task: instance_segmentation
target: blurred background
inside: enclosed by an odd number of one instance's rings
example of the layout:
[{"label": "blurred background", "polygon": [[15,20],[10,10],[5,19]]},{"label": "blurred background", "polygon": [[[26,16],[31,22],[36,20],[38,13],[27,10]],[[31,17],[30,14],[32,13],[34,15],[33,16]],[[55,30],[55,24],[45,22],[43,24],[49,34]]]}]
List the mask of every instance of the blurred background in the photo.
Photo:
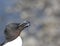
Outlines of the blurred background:
[{"label": "blurred background", "polygon": [[23,44],[22,42],[22,46],[60,46],[60,20],[59,22],[60,18],[60,0],[0,0],[0,36],[1,40],[0,38],[0,43],[4,42],[5,38],[4,37],[4,29],[7,24],[15,22],[13,23],[20,23],[26,20],[30,21],[31,26],[26,29],[22,31],[20,36],[21,36]]}]

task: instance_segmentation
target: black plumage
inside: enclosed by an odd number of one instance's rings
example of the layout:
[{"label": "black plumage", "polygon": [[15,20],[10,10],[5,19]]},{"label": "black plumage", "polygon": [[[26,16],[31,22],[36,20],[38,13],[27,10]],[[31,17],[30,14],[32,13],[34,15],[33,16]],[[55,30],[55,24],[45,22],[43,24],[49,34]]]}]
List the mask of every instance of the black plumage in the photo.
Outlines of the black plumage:
[{"label": "black plumage", "polygon": [[8,42],[9,42],[15,39],[20,35],[21,31],[30,26],[30,22],[26,21],[25,22],[21,24],[19,23],[11,23],[7,25],[6,26],[4,33],[6,38],[6,41],[0,45],[1,46]]}]

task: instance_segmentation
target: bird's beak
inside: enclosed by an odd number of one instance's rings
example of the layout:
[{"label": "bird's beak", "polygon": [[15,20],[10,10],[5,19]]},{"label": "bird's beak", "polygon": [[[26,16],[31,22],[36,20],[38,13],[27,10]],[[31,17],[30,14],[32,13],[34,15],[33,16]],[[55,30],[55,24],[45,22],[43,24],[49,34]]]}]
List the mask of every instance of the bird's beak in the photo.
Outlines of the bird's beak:
[{"label": "bird's beak", "polygon": [[20,30],[21,31],[30,26],[30,22],[28,21],[24,21],[21,25],[20,23],[18,30]]}]

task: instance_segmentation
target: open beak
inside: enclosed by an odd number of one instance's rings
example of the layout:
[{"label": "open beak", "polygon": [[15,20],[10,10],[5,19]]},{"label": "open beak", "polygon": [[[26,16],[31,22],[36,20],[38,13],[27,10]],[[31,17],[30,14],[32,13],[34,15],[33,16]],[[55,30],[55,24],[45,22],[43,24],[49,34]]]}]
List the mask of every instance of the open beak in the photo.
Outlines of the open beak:
[{"label": "open beak", "polygon": [[20,23],[18,30],[20,30],[21,31],[30,26],[30,22],[28,21],[24,21],[21,25]]}]

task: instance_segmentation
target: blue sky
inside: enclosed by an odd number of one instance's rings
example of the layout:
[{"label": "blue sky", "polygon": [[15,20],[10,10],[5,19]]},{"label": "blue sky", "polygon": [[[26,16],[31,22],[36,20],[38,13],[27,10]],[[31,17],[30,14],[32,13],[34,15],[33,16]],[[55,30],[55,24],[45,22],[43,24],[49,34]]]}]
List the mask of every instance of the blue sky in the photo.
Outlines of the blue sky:
[{"label": "blue sky", "polygon": [[9,21],[16,22],[20,22],[20,20],[21,20],[19,15],[21,14],[17,12],[12,13],[9,13],[9,14],[5,12],[5,8],[9,6],[9,7],[13,7],[11,6],[13,5],[18,1],[14,0],[0,0],[0,43],[4,42],[5,39],[4,34],[4,30],[6,25]]}]

